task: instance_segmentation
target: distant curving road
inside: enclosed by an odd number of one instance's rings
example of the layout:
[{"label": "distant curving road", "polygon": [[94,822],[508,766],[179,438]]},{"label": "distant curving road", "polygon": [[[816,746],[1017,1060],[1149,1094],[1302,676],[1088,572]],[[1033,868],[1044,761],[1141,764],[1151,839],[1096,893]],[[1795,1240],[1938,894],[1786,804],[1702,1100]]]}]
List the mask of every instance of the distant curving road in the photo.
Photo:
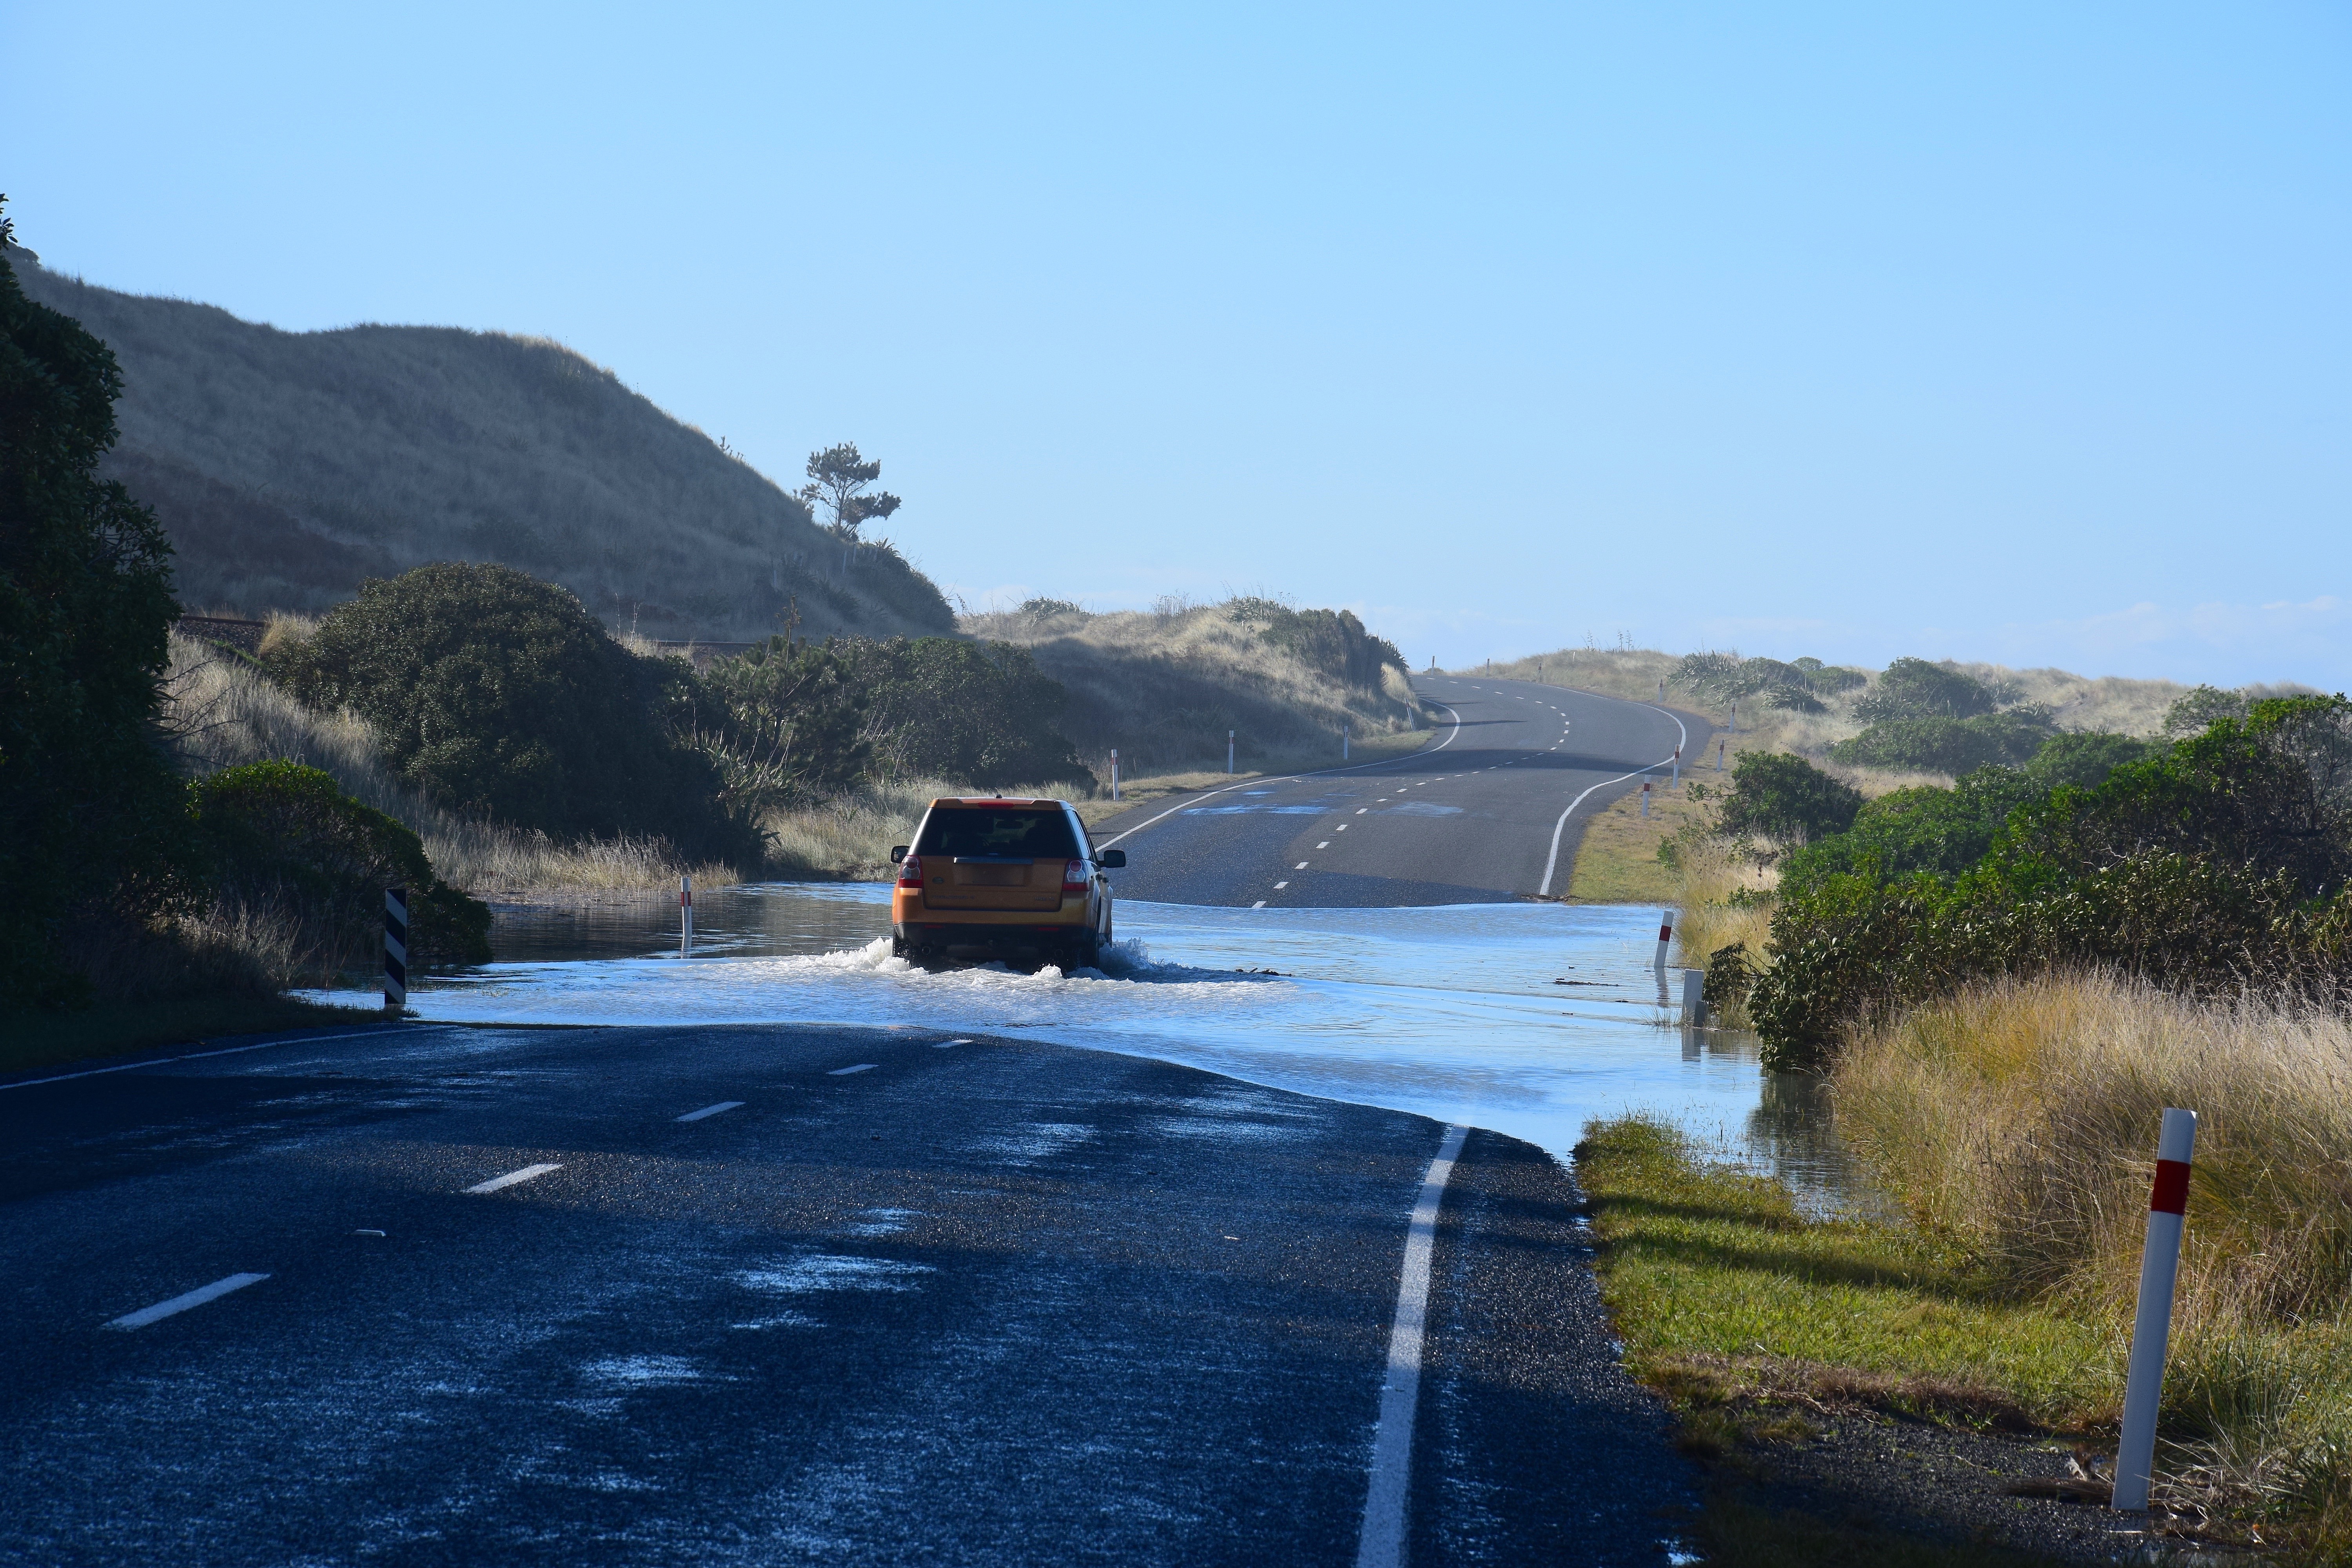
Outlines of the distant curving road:
[{"label": "distant curving road", "polygon": [[1656,705],[1534,683],[1431,674],[1415,677],[1415,688],[1442,712],[1433,739],[1410,757],[1251,782],[1144,805],[1097,826],[1096,843],[1125,849],[1131,864],[1116,880],[1120,896],[1151,901],[1252,907],[1361,907],[1506,901],[1521,896],[1564,893],[1583,822],[1649,776],[1664,783],[1678,745],[1688,767],[1714,732],[1703,719]]}]

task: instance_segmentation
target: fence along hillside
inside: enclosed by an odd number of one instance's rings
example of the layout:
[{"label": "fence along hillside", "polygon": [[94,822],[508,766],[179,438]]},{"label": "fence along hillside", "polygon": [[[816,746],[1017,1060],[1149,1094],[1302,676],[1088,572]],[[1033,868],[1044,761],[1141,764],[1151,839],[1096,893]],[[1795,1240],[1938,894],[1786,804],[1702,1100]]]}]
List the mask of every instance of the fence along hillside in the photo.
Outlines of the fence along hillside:
[{"label": "fence along hillside", "polygon": [[656,637],[765,637],[795,603],[803,636],[950,633],[954,618],[936,587],[886,544],[847,549],[815,526],[800,500],[578,354],[550,342],[457,329],[366,325],[318,332],[285,332],[196,302],[119,293],[41,269],[30,251],[10,250],[26,294],[74,318],[111,346],[122,367],[121,440],[103,470],[155,509],[176,545],[179,594],[189,606],[246,614],[316,611],[352,596],[360,581],[442,558],[501,563],[567,586],[608,624]]}]

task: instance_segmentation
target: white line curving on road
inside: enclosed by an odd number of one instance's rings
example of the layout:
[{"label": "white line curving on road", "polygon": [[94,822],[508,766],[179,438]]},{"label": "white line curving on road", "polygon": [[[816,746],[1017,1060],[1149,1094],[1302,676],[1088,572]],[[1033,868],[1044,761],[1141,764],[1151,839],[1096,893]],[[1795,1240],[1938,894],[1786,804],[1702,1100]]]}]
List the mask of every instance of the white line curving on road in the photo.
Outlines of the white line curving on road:
[{"label": "white line curving on road", "polygon": [[[1673,760],[1671,756],[1647,766],[1589,786],[1573,800],[1557,821],[1551,838],[1544,876],[1538,896],[1549,896],[1556,871],[1558,857],[1565,826],[1579,806],[1595,790],[1669,766]],[[1646,703],[1637,704],[1665,714],[1676,723],[1681,738],[1676,752],[1687,744],[1687,729],[1680,718],[1670,710]]]},{"label": "white line curving on road", "polygon": [[1389,1349],[1387,1379],[1383,1385],[1373,1445],[1369,1487],[1360,1532],[1357,1568],[1402,1568],[1405,1559],[1405,1511],[1411,1479],[1412,1436],[1416,1411],[1435,1226],[1442,1197],[1468,1129],[1449,1124],[1438,1153],[1430,1164],[1411,1219]]}]

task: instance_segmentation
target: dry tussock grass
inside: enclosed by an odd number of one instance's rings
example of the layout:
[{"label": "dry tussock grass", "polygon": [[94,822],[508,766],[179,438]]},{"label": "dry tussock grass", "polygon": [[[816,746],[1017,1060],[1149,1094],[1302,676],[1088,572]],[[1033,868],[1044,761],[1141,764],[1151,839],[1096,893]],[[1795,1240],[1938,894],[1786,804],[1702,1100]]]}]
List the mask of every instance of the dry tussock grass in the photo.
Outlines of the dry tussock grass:
[{"label": "dry tussock grass", "polygon": [[1040,618],[1010,612],[965,616],[959,627],[971,636],[1026,645],[1045,670],[1066,686],[1071,699],[1062,726],[1097,774],[1108,778],[1108,751],[1117,745],[1127,771],[1165,773],[1223,765],[1230,729],[1244,765],[1263,771],[1337,761],[1339,731],[1349,725],[1357,737],[1398,735],[1425,729],[1428,721],[1407,682],[1391,676],[1377,693],[1349,688],[1265,640],[1254,626],[1234,621],[1223,607],[1171,604],[1163,612],[1066,613]]},{"label": "dry tussock grass", "polygon": [[[188,771],[201,774],[251,762],[283,758],[325,770],[354,797],[417,831],[436,872],[455,886],[479,893],[674,888],[680,874],[692,873],[702,886],[726,885],[740,879],[734,869],[721,864],[686,864],[662,840],[626,837],[560,846],[543,834],[478,822],[447,812],[408,787],[385,765],[370,727],[348,711],[326,715],[303,707],[248,664],[205,644],[173,634],[163,719]],[[275,616],[264,639],[301,631],[299,617]]]},{"label": "dry tussock grass", "polygon": [[2176,1488],[2216,1506],[2277,1505],[2346,1520],[2352,1506],[2352,1025],[2338,1011],[2290,998],[2187,1001],[2126,977],[2097,973],[1990,984],[1859,1034],[1832,1079],[1840,1128],[1922,1225],[1964,1240],[2020,1290],[2105,1323],[2127,1325],[2137,1283],[2158,1124],[2167,1105],[2196,1110],[2200,1123],[2167,1406]]}]

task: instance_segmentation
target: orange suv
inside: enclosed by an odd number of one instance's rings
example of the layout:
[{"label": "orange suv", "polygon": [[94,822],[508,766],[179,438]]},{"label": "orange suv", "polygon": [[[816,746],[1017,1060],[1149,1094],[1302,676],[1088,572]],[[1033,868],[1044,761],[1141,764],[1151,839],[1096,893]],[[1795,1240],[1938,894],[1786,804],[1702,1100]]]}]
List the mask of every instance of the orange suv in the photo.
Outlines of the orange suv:
[{"label": "orange suv", "polygon": [[1113,941],[1112,889],[1104,871],[1126,866],[1123,850],[1095,851],[1076,811],[1061,799],[948,798],[932,801],[910,847],[893,847],[891,859],[899,867],[892,900],[893,952],[916,963],[957,958],[996,958],[1073,968],[1097,964],[1102,948]]}]

